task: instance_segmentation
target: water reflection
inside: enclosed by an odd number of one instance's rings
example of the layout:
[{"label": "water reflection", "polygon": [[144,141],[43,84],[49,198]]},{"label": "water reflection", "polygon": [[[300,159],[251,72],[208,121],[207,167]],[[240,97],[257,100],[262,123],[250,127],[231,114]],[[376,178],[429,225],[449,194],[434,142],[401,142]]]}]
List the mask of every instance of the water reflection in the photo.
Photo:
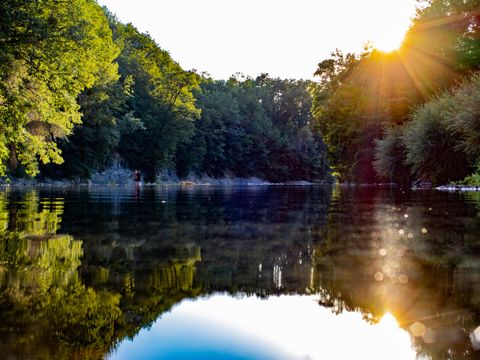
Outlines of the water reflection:
[{"label": "water reflection", "polygon": [[352,222],[341,227],[329,225],[339,223],[346,215],[342,212],[336,214],[340,219],[327,224],[327,240],[316,253],[316,264],[322,269],[319,273],[322,277],[320,287],[324,289],[324,304],[329,305],[337,312],[347,310],[358,310],[377,318],[387,310],[391,310],[403,327],[411,332],[419,352],[435,359],[460,358],[473,358],[477,357],[470,340],[470,334],[479,323],[479,312],[478,291],[480,270],[478,260],[480,222],[472,217],[476,211],[475,204],[470,202],[459,204],[462,195],[445,194],[439,197],[423,193],[385,199],[373,196],[364,191],[361,198],[342,197],[338,201],[338,207],[348,206],[354,215]]},{"label": "water reflection", "polygon": [[[100,267],[97,262],[92,266],[84,261],[84,243],[76,237],[62,232],[61,225],[64,212],[65,199],[57,194],[40,194],[34,190],[23,193],[0,193],[0,311],[1,315],[0,340],[1,353],[11,358],[68,359],[100,359],[120,340],[136,332],[181,299],[198,295],[192,288],[194,267],[200,256],[198,248],[184,248],[180,251],[174,249],[162,255],[158,260],[148,262],[152,267],[147,270],[145,277],[132,271],[120,272],[113,266]],[[136,285],[135,278],[142,280]],[[107,254],[111,254],[110,249],[105,249]]]},{"label": "water reflection", "polygon": [[337,316],[326,309],[318,306],[318,296],[272,296],[265,300],[254,296],[248,297],[234,297],[223,295],[217,295],[194,301],[183,301],[170,312],[157,321],[147,330],[143,330],[131,341],[125,341],[111,355],[110,359],[131,359],[135,358],[176,359],[197,358],[208,359],[348,359],[368,359],[377,360],[392,359],[407,360],[416,358],[416,352],[411,346],[409,333],[401,329],[389,313],[377,325],[368,324],[359,312],[345,312]]},{"label": "water reflection", "polygon": [[[219,318],[227,321],[214,334],[229,334],[230,339],[217,355],[246,358],[316,357],[336,349],[338,358],[347,358],[345,344],[370,343],[358,336],[345,336],[345,326],[376,338],[375,351],[381,352],[386,341],[378,330],[386,323],[380,319],[389,311],[402,329],[388,325],[410,342],[394,353],[411,356],[412,346],[419,359],[477,358],[480,345],[480,290],[480,199],[477,194],[456,194],[432,192],[405,193],[388,190],[365,188],[350,189],[262,187],[258,188],[127,189],[8,191],[0,193],[0,353],[20,358],[102,358],[109,353],[122,357],[124,346],[141,349],[151,334],[135,337],[143,327],[163,328],[165,321],[184,320],[175,325],[179,330],[196,319],[203,319],[192,333],[210,334],[199,326]],[[182,349],[169,348],[172,355],[177,351],[185,356],[187,349],[197,349],[193,340],[182,344]],[[220,316],[207,309],[219,309],[224,302],[229,315]],[[155,343],[168,344],[171,335],[162,333]],[[350,316],[356,319],[349,326],[341,322]],[[250,349],[248,353],[236,353],[237,347]],[[134,338],[134,343],[122,344],[124,338]],[[253,330],[245,326],[245,321],[256,324]],[[336,338],[321,343],[323,336]],[[210,348],[209,359],[216,354]]]}]

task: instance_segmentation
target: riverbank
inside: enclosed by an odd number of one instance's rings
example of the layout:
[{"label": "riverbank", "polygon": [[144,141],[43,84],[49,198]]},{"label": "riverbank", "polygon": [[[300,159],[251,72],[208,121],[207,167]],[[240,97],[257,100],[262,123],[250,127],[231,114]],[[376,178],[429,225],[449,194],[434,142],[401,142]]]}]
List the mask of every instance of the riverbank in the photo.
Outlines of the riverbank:
[{"label": "riverbank", "polygon": [[[41,177],[37,179],[15,178],[0,178],[0,186],[23,187],[59,187],[82,186],[128,186],[133,185],[133,171],[117,165],[100,172],[93,173],[90,179],[53,179]],[[243,178],[225,175],[223,178],[214,178],[204,174],[200,176],[192,174],[184,178],[179,178],[174,171],[169,170],[165,170],[158,173],[154,182],[148,182],[142,181],[142,185],[149,186],[299,186],[326,185],[331,183],[326,182],[322,183],[315,183],[307,181],[295,181],[273,182],[256,177]],[[411,190],[428,189],[434,189],[442,191],[480,191],[480,185],[445,185],[433,188],[430,183],[418,182],[411,186]],[[342,183],[341,186],[377,187],[394,186],[398,186],[395,184],[384,183],[370,184],[364,184]]]},{"label": "riverbank", "polygon": [[[11,187],[23,187],[27,186],[38,187],[48,187],[52,186],[57,187],[84,186],[120,186],[133,185],[134,183],[131,170],[119,167],[113,167],[100,172],[94,173],[90,179],[60,179],[40,178],[36,179],[14,178],[0,178],[0,186]],[[201,176],[191,175],[185,178],[180,178],[173,172],[168,170],[159,173],[156,178],[155,182],[149,182],[141,181],[142,185],[149,186],[254,186],[277,185],[300,186],[307,186],[315,184],[307,181],[297,181],[271,182],[261,178],[253,177],[245,178],[225,176],[221,178],[215,178],[205,175]]]},{"label": "riverbank", "polygon": [[447,185],[443,186],[437,187],[435,189],[443,191],[480,191],[480,185]]},{"label": "riverbank", "polygon": [[[328,183],[316,183],[303,181],[270,182],[266,180],[254,177],[248,178],[229,177],[219,178],[213,178],[206,176],[198,178],[189,178],[183,179],[174,177],[168,178],[164,178],[155,182],[140,182],[144,186],[180,186],[184,187],[195,186],[301,186],[324,185],[333,185]],[[96,187],[107,186],[113,187],[120,186],[131,186],[135,182],[129,177],[117,178],[103,175],[102,177],[94,176],[91,180],[71,179],[51,179],[47,178],[37,179],[27,179],[21,178],[5,179],[0,178],[0,187],[61,187],[84,186],[92,186]],[[414,186],[410,188],[413,190],[427,190],[452,191],[475,191],[480,192],[480,185],[475,186],[469,185],[444,185],[439,187],[423,186]],[[359,184],[346,183],[338,185],[346,187],[394,187],[398,185],[394,184]]]},{"label": "riverbank", "polygon": [[[324,185],[331,185],[326,183],[313,183],[305,181],[292,181],[275,183],[253,178],[236,178],[234,179],[213,179],[213,181],[203,182],[193,182],[184,180],[177,182],[158,182],[154,183],[146,182],[141,182],[141,186],[146,186],[150,187],[154,186],[173,187],[185,187],[208,186],[301,186]],[[77,181],[61,180],[31,181],[16,180],[9,182],[0,182],[0,188],[33,187],[63,187],[63,188],[80,186],[81,187],[117,187],[134,186],[134,182],[121,184],[115,183],[102,184],[89,181]]]}]

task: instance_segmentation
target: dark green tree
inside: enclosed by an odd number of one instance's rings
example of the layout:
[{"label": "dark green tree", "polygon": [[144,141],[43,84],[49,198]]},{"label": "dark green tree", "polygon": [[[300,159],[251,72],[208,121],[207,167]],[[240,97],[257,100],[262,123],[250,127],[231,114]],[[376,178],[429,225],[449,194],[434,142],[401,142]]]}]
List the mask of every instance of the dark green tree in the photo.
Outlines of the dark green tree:
[{"label": "dark green tree", "polygon": [[144,169],[148,178],[153,179],[158,172],[166,167],[174,168],[174,160],[178,145],[192,136],[194,121],[199,115],[199,111],[195,106],[195,100],[192,92],[198,87],[199,77],[195,72],[183,70],[177,63],[173,61],[168,53],[160,48],[149,35],[139,33],[131,24],[125,25],[115,22],[113,26],[115,39],[121,43],[123,48],[118,60],[122,81],[132,78],[132,96],[128,97],[127,104],[130,115],[140,120],[141,125],[127,136],[120,138],[119,153],[126,161],[129,166]]},{"label": "dark green tree", "polygon": [[[216,81],[206,77],[197,96],[197,103],[202,115],[195,125],[194,142],[199,145],[199,156],[189,165],[189,169],[183,168],[184,174],[193,171],[199,174],[203,173],[215,177],[231,176],[244,177],[256,176],[273,181],[304,180],[323,181],[327,179],[328,168],[323,142],[320,136],[313,134],[310,128],[312,124],[310,110],[312,101],[308,88],[310,81],[273,79],[264,74],[254,79],[239,74],[226,81]],[[187,164],[185,152],[177,157],[177,163]]]}]

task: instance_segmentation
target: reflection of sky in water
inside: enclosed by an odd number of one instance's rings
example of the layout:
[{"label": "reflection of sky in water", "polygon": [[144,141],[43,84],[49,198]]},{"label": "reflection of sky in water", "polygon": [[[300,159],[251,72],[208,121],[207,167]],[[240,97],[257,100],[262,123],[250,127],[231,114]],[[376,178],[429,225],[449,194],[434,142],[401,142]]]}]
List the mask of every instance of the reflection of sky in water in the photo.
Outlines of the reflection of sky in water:
[{"label": "reflection of sky in water", "polygon": [[362,319],[361,313],[347,312],[336,315],[329,310],[318,305],[318,299],[314,296],[289,296],[271,297],[266,300],[255,297],[236,298],[225,295],[216,295],[209,298],[201,298],[195,301],[187,300],[180,303],[169,313],[165,314],[148,329],[143,330],[132,340],[123,341],[112,355],[111,359],[183,359],[187,358],[204,359],[380,359],[415,359],[416,354],[411,345],[410,337],[407,332],[399,328],[392,316],[387,314],[377,325],[371,325]]}]

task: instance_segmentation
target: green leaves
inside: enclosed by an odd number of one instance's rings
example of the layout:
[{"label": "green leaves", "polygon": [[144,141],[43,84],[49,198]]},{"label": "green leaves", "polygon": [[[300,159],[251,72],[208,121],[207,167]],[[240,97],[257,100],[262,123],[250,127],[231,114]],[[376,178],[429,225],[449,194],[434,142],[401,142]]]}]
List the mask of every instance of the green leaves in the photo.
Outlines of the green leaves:
[{"label": "green leaves", "polygon": [[[471,76],[472,72],[478,69],[480,62],[480,29],[478,18],[479,0],[432,0],[427,2],[419,1],[420,7],[402,46],[398,51],[388,54],[377,51],[366,51],[360,55],[343,54],[337,50],[330,58],[320,62],[315,73],[319,81],[312,89],[313,103],[312,112],[315,119],[315,127],[323,136],[329,151],[329,158],[334,170],[340,173],[340,180],[363,182],[368,172],[368,182],[386,181],[403,182],[410,180],[406,167],[411,167],[411,175],[434,182],[444,181],[455,178],[468,171],[470,150],[479,148],[478,130],[472,119],[476,118],[478,97],[477,102],[464,91],[466,102],[462,103],[457,93],[454,102],[458,104],[456,119],[451,118],[452,110],[443,106],[444,97],[434,98],[438,94],[460,82],[463,75]],[[379,175],[388,177],[376,179],[369,161],[373,161]],[[403,130],[381,130],[401,127],[413,117],[413,121]],[[446,164],[433,157],[446,156]],[[419,110],[414,110],[422,104],[427,104]],[[462,123],[466,130],[459,130]],[[382,131],[386,135],[380,139]],[[428,144],[425,139],[432,140]]]},{"label": "green leaves", "polygon": [[419,177],[437,184],[441,184],[462,179],[472,171],[472,167],[479,155],[480,127],[478,123],[480,84],[479,78],[476,74],[471,80],[464,83],[456,89],[433,99],[425,104],[414,112],[411,122],[405,127],[403,139],[407,150],[406,157],[406,164],[411,166],[411,171]]},{"label": "green leaves", "polygon": [[18,164],[22,165],[23,169],[28,176],[37,175],[39,163],[62,163],[61,153],[56,144],[57,138],[63,138],[71,134],[74,124],[80,123],[81,114],[77,98],[81,91],[97,83],[117,79],[117,67],[113,62],[118,53],[118,48],[113,42],[110,28],[101,8],[93,1],[24,1],[4,0],[0,5],[0,13],[8,20],[0,26],[1,47],[0,58],[0,72],[3,76],[0,80],[0,127],[5,135],[0,138],[0,176],[5,176],[8,168],[15,173]]},{"label": "green leaves", "polygon": [[[269,78],[266,73],[255,79],[234,77],[226,81],[217,81],[206,79],[198,96],[198,105],[201,110],[201,117],[195,124],[194,140],[200,156],[190,155],[193,161],[187,162],[185,150],[176,159],[184,167],[189,164],[190,170],[216,177],[230,176],[245,177],[255,176],[274,181],[300,180],[325,181],[328,170],[325,157],[325,151],[321,138],[313,135],[310,128],[311,120],[310,110],[311,98],[308,89],[310,82],[299,80],[285,80]],[[182,168],[182,174],[189,171]]]},{"label": "green leaves", "polygon": [[480,112],[479,104],[480,94],[480,84],[479,75],[474,75],[471,79],[464,82],[454,89],[432,99],[416,109],[412,114],[411,120],[402,127],[397,127],[388,131],[383,139],[377,142],[375,165],[379,173],[399,181],[407,178],[404,169],[408,168],[412,177],[435,184],[444,184],[462,179],[473,171],[473,167],[480,155],[480,126],[478,121]]},{"label": "green leaves", "polygon": [[200,78],[196,73],[183,70],[178,63],[174,62],[168,53],[160,48],[149,35],[139,33],[131,24],[124,25],[114,21],[112,25],[115,39],[121,43],[123,48],[118,60],[119,68],[127,95],[126,104],[127,112],[118,124],[124,133],[119,142],[119,152],[131,168],[142,168],[151,181],[160,170],[174,167],[174,158],[179,144],[188,141],[192,135],[194,124],[200,113],[196,106],[193,93],[199,86]]}]

